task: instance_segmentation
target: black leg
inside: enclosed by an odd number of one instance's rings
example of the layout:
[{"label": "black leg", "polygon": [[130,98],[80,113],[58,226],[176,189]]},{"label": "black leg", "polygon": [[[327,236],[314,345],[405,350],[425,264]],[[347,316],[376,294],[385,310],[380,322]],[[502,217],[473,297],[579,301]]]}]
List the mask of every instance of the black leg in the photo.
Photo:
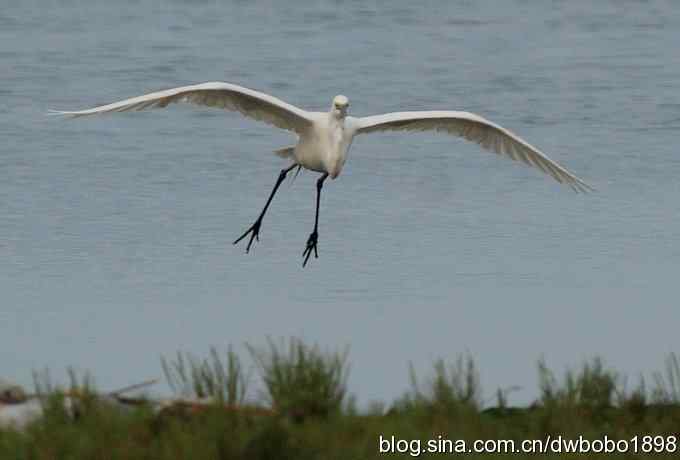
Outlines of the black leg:
[{"label": "black leg", "polygon": [[255,238],[259,242],[259,232],[263,218],[274,196],[282,182],[284,181],[287,174],[293,169],[300,165],[294,164],[286,169],[281,170],[277,181],[262,211],[254,224],[241,235],[233,244],[235,245],[250,233],[252,233],[246,249],[247,254]]},{"label": "black leg", "polygon": [[315,258],[318,258],[317,244],[318,238],[318,226],[319,212],[320,196],[322,187],[324,182],[328,176],[328,173],[324,173],[317,181],[317,194],[316,205],[315,224],[313,232],[310,235],[307,242],[306,248],[303,253],[304,260],[303,263],[303,267],[305,267],[310,257],[313,249]]}]

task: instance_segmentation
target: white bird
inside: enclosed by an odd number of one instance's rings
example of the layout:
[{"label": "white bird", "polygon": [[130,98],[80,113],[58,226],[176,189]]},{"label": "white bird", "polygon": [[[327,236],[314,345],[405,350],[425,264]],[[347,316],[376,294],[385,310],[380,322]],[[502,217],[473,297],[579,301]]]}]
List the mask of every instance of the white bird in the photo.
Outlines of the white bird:
[{"label": "white bird", "polygon": [[254,239],[258,240],[262,220],[277,190],[289,172],[295,168],[305,168],[322,174],[317,183],[316,211],[314,228],[307,241],[303,256],[305,266],[312,252],[317,257],[319,203],[322,186],[328,175],[333,179],[338,177],[346,161],[351,144],[356,135],[380,131],[439,131],[458,136],[477,143],[484,148],[537,168],[578,192],[592,192],[593,188],[512,132],[475,114],[461,111],[420,111],[398,112],[358,118],[348,116],[349,99],[342,95],[335,96],[328,112],[313,112],[304,110],[267,94],[233,84],[221,82],[209,82],[159,91],[82,111],[51,111],[57,114],[69,115],[75,117],[113,112],[120,112],[165,106],[175,102],[187,102],[239,112],[246,116],[295,133],[298,137],[297,145],[276,150],[276,154],[283,158],[290,158],[293,164],[281,171],[277,181],[259,217],[234,243],[234,245],[250,234],[250,239],[246,247],[248,253]]}]

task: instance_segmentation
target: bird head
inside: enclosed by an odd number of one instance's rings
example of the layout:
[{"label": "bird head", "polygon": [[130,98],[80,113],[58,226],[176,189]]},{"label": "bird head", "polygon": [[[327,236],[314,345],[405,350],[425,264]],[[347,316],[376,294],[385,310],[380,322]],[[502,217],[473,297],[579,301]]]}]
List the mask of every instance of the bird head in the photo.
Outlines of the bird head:
[{"label": "bird head", "polygon": [[332,106],[331,110],[334,115],[339,118],[344,118],[347,114],[349,106],[349,101],[347,97],[343,95],[338,95],[334,97]]}]

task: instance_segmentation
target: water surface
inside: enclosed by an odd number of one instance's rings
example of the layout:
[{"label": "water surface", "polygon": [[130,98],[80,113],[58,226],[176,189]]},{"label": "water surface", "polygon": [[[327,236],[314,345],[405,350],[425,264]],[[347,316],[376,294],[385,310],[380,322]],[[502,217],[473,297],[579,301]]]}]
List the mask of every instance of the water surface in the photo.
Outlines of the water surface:
[{"label": "water surface", "polygon": [[[1,374],[29,384],[31,369],[47,366],[59,371],[69,364],[92,371],[103,387],[111,388],[159,374],[158,356],[181,349],[205,355],[210,345],[262,343],[266,337],[299,336],[332,348],[350,345],[352,388],[361,401],[392,398],[408,387],[407,362],[424,371],[434,359],[469,350],[477,360],[488,396],[498,387],[521,386],[515,401],[527,401],[536,395],[535,361],[542,355],[558,371],[596,353],[629,374],[660,368],[664,354],[677,347],[680,161],[677,145],[680,107],[680,14],[672,2],[531,2],[518,0],[509,2],[332,2],[167,2],[13,2],[0,10],[0,293],[0,350]],[[356,138],[343,176],[324,187],[319,244],[320,259],[301,269],[301,254],[312,227],[316,173],[303,173],[292,186],[283,185],[264,223],[260,241],[248,255],[230,243],[253,222],[284,163],[270,153],[293,142],[289,134],[215,109],[177,106],[165,110],[65,121],[43,116],[47,108],[78,109],[168,87],[210,80],[230,81],[272,93],[302,107],[324,111],[338,92],[349,96],[355,116],[407,109],[454,109],[474,111],[518,133],[599,189],[597,195],[581,196],[524,166],[481,151],[477,145],[444,136],[385,134]]]}]

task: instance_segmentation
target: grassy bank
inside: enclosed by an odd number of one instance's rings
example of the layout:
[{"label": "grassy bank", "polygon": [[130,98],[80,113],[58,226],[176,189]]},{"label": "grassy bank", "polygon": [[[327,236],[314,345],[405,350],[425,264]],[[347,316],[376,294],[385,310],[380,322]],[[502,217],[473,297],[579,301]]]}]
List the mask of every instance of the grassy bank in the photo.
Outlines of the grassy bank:
[{"label": "grassy bank", "polygon": [[[223,356],[212,350],[205,360],[180,353],[161,362],[165,374],[178,399],[160,404],[151,400],[122,411],[121,406],[99,397],[89,380],[73,375],[69,388],[57,388],[43,376],[36,379],[36,388],[45,407],[45,415],[21,430],[7,428],[0,431],[0,459],[342,459],[390,457],[412,458],[418,439],[423,450],[428,439],[467,440],[469,448],[474,440],[515,440],[517,447],[525,439],[569,438],[629,440],[638,435],[638,448],[665,450],[669,438],[652,439],[645,445],[642,435],[680,436],[680,364],[675,354],[667,357],[666,368],[645,380],[641,379],[633,385],[597,358],[587,362],[578,369],[556,375],[543,361],[537,365],[540,393],[530,407],[510,407],[507,403],[507,391],[497,390],[494,404],[483,406],[479,375],[472,357],[463,355],[453,362],[437,361],[429,375],[418,376],[410,369],[410,390],[396,401],[371,404],[369,408],[358,410],[346,388],[349,365],[347,352],[329,352],[294,339],[286,342],[268,341],[264,347],[246,347],[258,370],[249,374],[240,356],[231,349]],[[576,454],[465,454],[463,458],[577,458]],[[409,440],[402,454],[379,454],[379,438]],[[664,458],[657,452],[630,454],[590,454],[580,458]],[[77,407],[64,408],[64,398],[77,395]],[[445,457],[456,454],[424,454],[420,457]],[[666,458],[680,458],[680,445],[676,453]]]}]

